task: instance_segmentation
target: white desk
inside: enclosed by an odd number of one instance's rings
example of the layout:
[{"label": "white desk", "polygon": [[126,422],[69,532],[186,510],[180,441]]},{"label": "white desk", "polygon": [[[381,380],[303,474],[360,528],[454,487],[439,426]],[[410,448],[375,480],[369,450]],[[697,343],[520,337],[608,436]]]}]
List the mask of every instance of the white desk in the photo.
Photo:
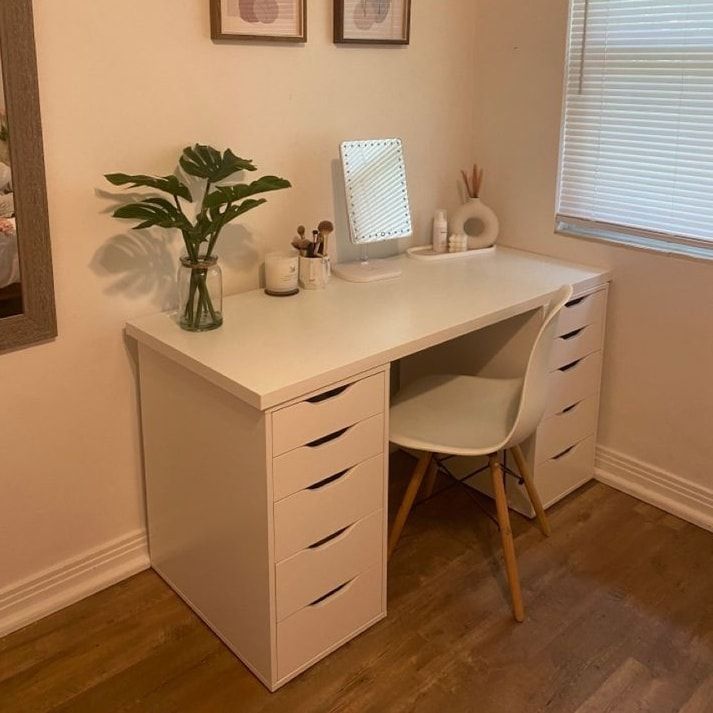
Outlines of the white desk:
[{"label": "white desk", "polygon": [[[169,314],[130,321],[126,331],[139,342],[151,563],[272,691],[386,614],[386,499],[388,484],[388,425],[389,367],[392,362],[540,307],[561,284],[574,284],[576,297],[606,291],[608,272],[500,247],[490,254],[435,265],[398,257],[404,274],[399,280],[355,285],[334,279],[327,289],[282,299],[269,297],[259,290],[225,299],[223,328],[199,335],[182,331]],[[586,328],[564,336],[560,351],[572,358]],[[578,326],[571,320],[586,308],[574,302],[569,327]],[[601,358],[585,367],[598,379]],[[557,373],[553,373],[553,392],[562,392]]]}]

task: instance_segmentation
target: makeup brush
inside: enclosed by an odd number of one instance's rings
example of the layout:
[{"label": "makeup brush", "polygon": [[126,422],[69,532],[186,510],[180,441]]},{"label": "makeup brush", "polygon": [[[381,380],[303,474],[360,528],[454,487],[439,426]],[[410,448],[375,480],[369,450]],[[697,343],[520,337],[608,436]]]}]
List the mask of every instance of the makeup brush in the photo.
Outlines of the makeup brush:
[{"label": "makeup brush", "polygon": [[322,255],[328,255],[328,244],[329,238],[332,232],[334,232],[334,226],[332,222],[328,220],[325,220],[320,222],[318,226],[318,230],[322,244]]},{"label": "makeup brush", "polygon": [[300,251],[301,255],[305,256],[306,252],[311,244],[311,243],[305,236],[306,231],[304,226],[300,225],[297,229],[298,235],[293,239],[291,243],[294,248]]}]

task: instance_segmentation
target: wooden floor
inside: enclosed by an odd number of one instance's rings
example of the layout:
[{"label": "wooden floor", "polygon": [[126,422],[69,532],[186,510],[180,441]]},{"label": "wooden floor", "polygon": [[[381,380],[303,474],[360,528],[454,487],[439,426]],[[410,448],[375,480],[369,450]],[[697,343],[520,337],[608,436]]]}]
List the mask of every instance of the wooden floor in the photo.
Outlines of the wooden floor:
[{"label": "wooden floor", "polygon": [[[266,691],[153,572],[145,572],[0,641],[0,712],[5,713],[135,713],[223,713],[422,712],[451,713],[610,712],[703,713],[713,710],[713,535],[597,483],[584,489],[550,511],[554,534],[547,542],[526,520],[514,518],[528,619],[520,626],[511,620],[495,527],[459,489],[451,489],[415,508],[390,566],[388,618],[273,695]],[[397,456],[394,471],[404,472],[408,464],[405,456]]]}]

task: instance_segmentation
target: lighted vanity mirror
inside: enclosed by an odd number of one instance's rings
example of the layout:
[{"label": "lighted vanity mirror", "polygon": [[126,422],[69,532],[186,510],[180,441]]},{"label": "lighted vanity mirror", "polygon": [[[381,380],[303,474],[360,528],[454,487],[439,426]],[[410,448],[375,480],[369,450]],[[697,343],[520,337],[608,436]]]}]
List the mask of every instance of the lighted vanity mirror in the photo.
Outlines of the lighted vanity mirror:
[{"label": "lighted vanity mirror", "polygon": [[348,281],[367,282],[400,276],[400,269],[389,261],[368,260],[367,245],[377,242],[411,237],[413,232],[402,143],[399,138],[347,141],[342,143],[340,148],[344,178],[351,242],[361,246],[361,262],[341,264],[334,267],[335,274]]},{"label": "lighted vanity mirror", "polygon": [[4,0],[0,5],[0,217],[0,352],[50,338],[56,335],[56,323],[47,209],[46,190],[32,10],[32,0]]},{"label": "lighted vanity mirror", "polygon": [[412,236],[412,227],[402,143],[400,139],[379,139],[381,140],[349,141],[341,145],[342,164],[344,173],[351,238],[355,245]]}]

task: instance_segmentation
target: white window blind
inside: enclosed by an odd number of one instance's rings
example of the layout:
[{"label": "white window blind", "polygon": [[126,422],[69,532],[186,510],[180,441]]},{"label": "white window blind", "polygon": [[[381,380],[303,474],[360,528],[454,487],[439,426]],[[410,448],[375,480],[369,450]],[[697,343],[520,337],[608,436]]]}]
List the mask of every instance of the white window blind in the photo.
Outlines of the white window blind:
[{"label": "white window blind", "polygon": [[613,238],[630,236],[634,242],[641,238],[684,246],[695,251],[713,251],[713,0],[571,0],[571,19],[567,61],[557,217],[562,228]]}]

